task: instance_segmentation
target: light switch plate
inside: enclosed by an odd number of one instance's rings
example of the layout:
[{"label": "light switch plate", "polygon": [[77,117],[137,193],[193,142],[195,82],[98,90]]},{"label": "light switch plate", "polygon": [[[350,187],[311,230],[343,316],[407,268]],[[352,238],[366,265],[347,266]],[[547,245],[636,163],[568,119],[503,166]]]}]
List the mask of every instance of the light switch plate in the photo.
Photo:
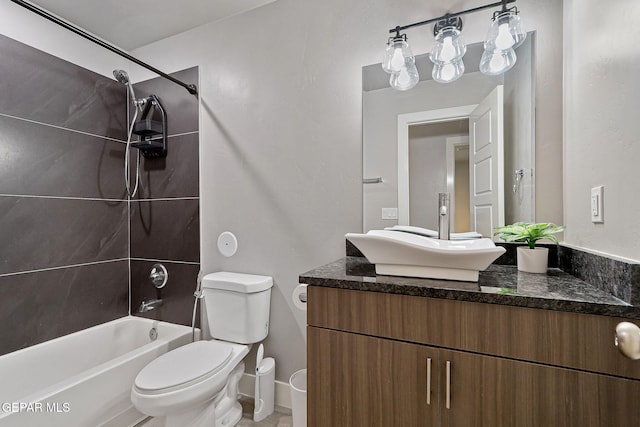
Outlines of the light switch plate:
[{"label": "light switch plate", "polygon": [[398,216],[397,208],[382,208],[381,219],[396,220],[397,220]]},{"label": "light switch plate", "polygon": [[599,186],[591,189],[591,204],[590,202],[591,210],[591,221],[594,223],[604,223],[603,206],[604,205],[603,200],[604,186]]}]

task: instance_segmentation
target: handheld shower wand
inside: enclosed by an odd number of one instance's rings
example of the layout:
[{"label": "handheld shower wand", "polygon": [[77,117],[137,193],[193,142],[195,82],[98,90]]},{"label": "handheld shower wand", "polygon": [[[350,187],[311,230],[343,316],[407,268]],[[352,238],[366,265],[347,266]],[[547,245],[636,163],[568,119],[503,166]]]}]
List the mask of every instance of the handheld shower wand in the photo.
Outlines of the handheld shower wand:
[{"label": "handheld shower wand", "polygon": [[[117,69],[112,72],[115,79],[128,88],[128,96],[134,106],[131,122],[128,128],[124,167],[125,183],[128,196],[134,198],[140,181],[140,153],[148,158],[160,158],[166,156],[167,150],[167,115],[157,96],[152,94],[142,99],[136,98],[134,90],[128,75],[124,70]],[[129,160],[131,147],[138,148],[136,162],[136,173],[135,186],[131,190]],[[153,116],[158,112],[162,115],[162,121],[154,120]],[[132,137],[134,133],[138,136],[138,140],[132,142]],[[129,108],[126,113],[130,114]]]},{"label": "handheld shower wand", "polygon": [[116,69],[113,72],[115,79],[122,84],[128,87],[132,103],[135,107],[133,117],[127,133],[127,141],[125,150],[124,169],[124,175],[126,190],[129,197],[133,198],[137,192],[139,181],[140,154],[138,149],[137,155],[136,168],[136,179],[134,188],[131,190],[130,177],[130,171],[129,167],[130,159],[130,149],[133,130],[139,112],[142,113],[142,107],[145,103],[145,100],[136,100],[135,93],[127,73],[123,70]]},{"label": "handheld shower wand", "polygon": [[131,101],[136,108],[141,112],[146,101],[146,99],[137,99],[132,85],[129,78],[128,74],[123,70],[115,69],[113,73],[115,79],[122,84],[128,87]]}]

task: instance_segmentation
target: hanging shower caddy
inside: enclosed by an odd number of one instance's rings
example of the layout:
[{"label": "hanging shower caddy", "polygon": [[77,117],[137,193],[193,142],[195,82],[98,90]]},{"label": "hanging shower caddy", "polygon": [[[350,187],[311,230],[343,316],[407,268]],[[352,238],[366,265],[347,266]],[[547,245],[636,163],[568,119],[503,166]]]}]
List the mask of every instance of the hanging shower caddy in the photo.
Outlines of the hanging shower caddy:
[{"label": "hanging shower caddy", "polygon": [[[167,152],[167,115],[160,101],[156,95],[150,95],[146,100],[139,120],[134,123],[133,133],[140,137],[139,141],[132,142],[131,146],[139,149],[145,158],[161,158],[166,156]],[[161,120],[156,120],[157,115],[161,117]]]}]

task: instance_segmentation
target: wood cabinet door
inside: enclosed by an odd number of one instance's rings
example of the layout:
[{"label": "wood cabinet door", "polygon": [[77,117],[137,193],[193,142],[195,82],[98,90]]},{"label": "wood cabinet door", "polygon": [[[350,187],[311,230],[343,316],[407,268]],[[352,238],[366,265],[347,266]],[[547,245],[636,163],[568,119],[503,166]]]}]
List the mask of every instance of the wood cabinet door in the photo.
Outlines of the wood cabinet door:
[{"label": "wood cabinet door", "polygon": [[[308,427],[366,426],[371,427],[418,426],[422,427],[437,426],[438,417],[437,350],[425,346],[313,327],[307,327],[308,393]],[[427,365],[430,358],[432,366],[430,405],[427,399]]]},{"label": "wood cabinet door", "polygon": [[[441,367],[450,361],[450,408],[442,408],[442,426],[531,427],[549,426],[576,427],[619,427],[640,425],[640,381],[549,366],[457,351],[441,350]],[[446,369],[443,368],[441,393],[446,396]]]}]

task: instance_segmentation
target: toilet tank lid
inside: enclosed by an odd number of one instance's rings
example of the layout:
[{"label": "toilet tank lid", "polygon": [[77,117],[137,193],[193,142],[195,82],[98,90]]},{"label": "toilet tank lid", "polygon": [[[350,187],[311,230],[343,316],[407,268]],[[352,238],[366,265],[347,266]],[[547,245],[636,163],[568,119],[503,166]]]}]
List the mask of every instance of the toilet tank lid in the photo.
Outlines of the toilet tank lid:
[{"label": "toilet tank lid", "polygon": [[254,293],[266,290],[273,286],[273,277],[241,273],[229,272],[216,272],[205,275],[202,281],[202,289],[213,289],[226,290],[244,293]]}]

